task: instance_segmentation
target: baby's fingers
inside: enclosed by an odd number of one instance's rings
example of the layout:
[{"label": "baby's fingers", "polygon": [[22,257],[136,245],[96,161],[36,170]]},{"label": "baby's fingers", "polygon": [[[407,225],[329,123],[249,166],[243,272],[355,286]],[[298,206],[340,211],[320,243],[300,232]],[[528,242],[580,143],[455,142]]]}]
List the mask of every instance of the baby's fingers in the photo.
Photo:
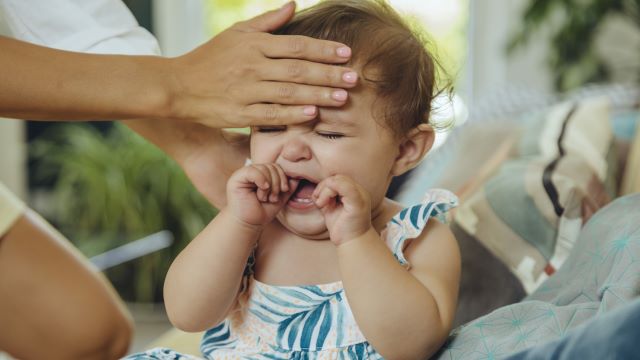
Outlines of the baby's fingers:
[{"label": "baby's fingers", "polygon": [[264,176],[268,180],[268,185],[263,188],[259,188],[257,192],[258,199],[263,202],[277,203],[281,200],[280,198],[290,190],[288,180],[284,172],[280,166],[276,164],[258,164],[254,165]]},{"label": "baby's fingers", "polygon": [[[336,198],[335,202],[343,205],[347,208],[363,206],[365,202],[357,184],[350,178],[342,175],[341,175],[336,175],[322,181],[316,190],[318,195],[318,200],[321,200],[322,194]],[[327,199],[323,199],[320,203],[316,203],[318,207],[326,206]],[[324,190],[329,188],[331,191]]]},{"label": "baby's fingers", "polygon": [[261,167],[252,165],[246,168],[244,172],[243,181],[245,185],[251,188],[255,188],[257,199],[261,201],[266,201],[269,192],[271,179],[270,173],[265,169]]},{"label": "baby's fingers", "polygon": [[332,203],[337,203],[338,199],[339,193],[324,182],[321,182],[315,190],[313,196],[315,199],[315,203],[317,207],[322,208]]}]

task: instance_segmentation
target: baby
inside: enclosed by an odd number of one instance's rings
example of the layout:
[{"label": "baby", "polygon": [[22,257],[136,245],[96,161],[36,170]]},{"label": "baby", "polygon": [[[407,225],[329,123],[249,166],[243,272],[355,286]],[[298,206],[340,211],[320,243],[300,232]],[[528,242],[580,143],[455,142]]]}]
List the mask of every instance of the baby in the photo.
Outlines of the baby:
[{"label": "baby", "polygon": [[[221,203],[219,215],[177,256],[166,277],[164,294],[168,315],[175,326],[186,331],[206,331],[201,347],[204,357],[211,359],[426,359],[439,349],[449,333],[455,311],[460,271],[459,253],[455,239],[447,226],[430,218],[441,218],[456,202],[455,196],[444,190],[430,190],[421,204],[406,208],[384,196],[392,179],[417,165],[433,144],[434,130],[428,122],[434,93],[436,64],[420,39],[392,8],[380,1],[340,0],[323,2],[300,13],[277,34],[294,34],[343,42],[353,50],[350,66],[358,70],[359,85],[350,92],[348,104],[340,108],[319,108],[313,121],[290,126],[259,126],[252,128],[248,142],[227,143],[220,161],[221,182],[226,180],[226,197]],[[154,349],[132,358],[155,359],[191,358],[166,349]],[[248,153],[251,159],[246,166],[237,160]]]}]

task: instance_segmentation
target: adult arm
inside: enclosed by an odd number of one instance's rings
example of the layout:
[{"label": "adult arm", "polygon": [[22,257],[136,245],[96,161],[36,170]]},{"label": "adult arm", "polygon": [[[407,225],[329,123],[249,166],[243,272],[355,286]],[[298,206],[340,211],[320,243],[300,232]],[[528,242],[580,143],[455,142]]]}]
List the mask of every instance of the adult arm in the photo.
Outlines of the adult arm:
[{"label": "adult arm", "polygon": [[[225,186],[230,175],[244,164],[249,155],[248,138],[246,134],[230,132],[217,128],[209,128],[196,123],[189,124],[147,119],[126,121],[125,124],[161,148],[177,161],[200,192],[217,208],[222,208],[226,205]],[[280,10],[272,11],[247,21],[239,23],[222,33],[216,38],[229,43],[251,43],[257,40],[266,48],[283,49],[279,56],[295,57],[297,49],[305,49],[306,55],[300,52],[300,56],[313,58],[311,54],[316,54],[315,60],[334,62],[340,61],[333,55],[334,43],[294,36],[275,36],[261,32],[274,29],[286,23],[293,14],[293,7],[289,5]],[[352,72],[348,69],[319,64],[313,62],[281,59],[287,67],[287,74],[301,82],[333,84],[338,87],[351,87],[356,84],[352,80],[346,81],[344,75]],[[341,106],[346,100],[339,100],[332,96],[333,91],[320,88],[313,90],[308,86],[282,82],[274,102],[285,102],[299,96],[307,102],[324,106]],[[237,114],[235,127],[255,124],[278,123],[282,121],[281,116],[291,119],[297,115],[290,112],[297,107],[285,107],[278,105],[260,105],[267,106],[254,117]],[[277,63],[265,62],[266,64],[254,67],[267,69]],[[302,117],[302,121],[315,117],[315,113],[307,117]],[[273,72],[285,71],[273,66]],[[294,86],[301,86],[299,94]],[[245,71],[252,72],[248,66]],[[252,87],[247,83],[247,88]]]},{"label": "adult arm", "polygon": [[[232,97],[216,101],[201,98],[203,106],[218,109],[226,113],[200,121],[208,125],[240,127],[256,123],[304,121],[315,115],[305,115],[303,103],[327,106],[341,106],[345,101],[332,95],[341,88],[350,88],[356,84],[348,68],[315,62],[338,63],[348,61],[348,57],[337,55],[340,44],[297,36],[276,36],[265,33],[289,21],[296,7],[291,2],[279,10],[269,12],[250,20],[236,24],[193,52],[180,58],[185,64],[194,63],[201,66],[187,66],[194,83],[210,87],[213,95],[225,81],[235,90]],[[106,0],[0,0],[0,5],[15,36],[30,42],[74,51],[147,55],[159,54],[158,44],[152,35],[139,26],[129,11],[120,1]],[[171,112],[167,112],[144,120],[125,121],[127,125],[165,151],[179,163],[196,186],[216,207],[221,208],[226,204],[224,188],[229,175],[243,164],[248,154],[248,143],[241,140],[243,135],[227,134],[222,130],[167,118]],[[153,86],[146,86],[143,93],[133,94],[125,106],[136,106],[145,100],[132,101],[137,95],[147,100],[147,105],[136,107],[137,111],[153,112],[153,105],[167,106],[167,98],[161,90],[154,95]],[[299,104],[292,106],[267,105],[261,104],[252,108],[243,104],[245,93],[262,102],[276,94],[276,102]],[[221,72],[232,79],[214,79],[213,62],[221,50],[224,56],[220,68],[237,70]],[[122,57],[118,59],[128,64],[129,68],[138,67],[140,58]],[[73,100],[73,108],[66,108],[66,116],[77,107],[77,100]],[[130,79],[120,71],[119,75],[128,83]],[[226,44],[232,44],[232,49],[222,50]],[[154,78],[144,77],[149,81],[161,81]],[[231,76],[245,72],[248,76]],[[243,89],[259,89],[257,93]],[[93,76],[102,76],[103,69]],[[140,116],[126,116],[123,118],[140,118]],[[243,63],[236,59],[251,59]],[[285,79],[281,81],[269,81],[269,79]],[[320,85],[311,87],[303,83]],[[109,110],[116,106],[111,102]],[[65,56],[78,54],[60,54]],[[152,62],[158,59],[148,58]]]},{"label": "adult arm", "polygon": [[[293,15],[294,3],[289,3],[282,8],[235,25],[188,54],[171,59],[148,56],[102,56],[61,52],[29,45],[4,38],[1,43],[0,63],[4,72],[0,89],[0,115],[39,119],[75,119],[144,118],[181,120],[201,123],[214,127],[241,127],[256,123],[283,123],[308,120],[315,116],[315,107],[306,105],[338,106],[344,104],[346,93],[340,89],[353,86],[355,79],[349,69],[323,64],[347,62],[351,51],[341,44],[297,36],[275,36],[268,33],[286,22]],[[157,54],[157,46],[152,36],[140,28],[122,3],[108,0],[74,2],[69,0],[33,1],[0,0],[12,31],[17,37],[38,44],[52,46],[67,50],[117,54]],[[39,7],[51,9],[62,8],[71,14],[43,12]],[[76,22],[89,28],[68,27]]]},{"label": "adult arm", "polygon": [[29,210],[24,211],[24,206],[0,184],[0,300],[0,322],[5,330],[0,333],[0,349],[19,359],[109,359],[123,356],[128,348],[132,332],[132,322],[128,313],[105,278],[95,271],[67,240],[36,214]]},{"label": "adult arm", "polygon": [[233,172],[242,167],[250,156],[249,147],[249,135],[245,133],[231,130],[217,129],[194,123],[186,124],[178,124],[169,120],[132,120],[123,122],[168,154],[183,170],[193,184],[206,199],[218,209],[223,209],[227,205],[226,192],[226,184]]},{"label": "adult arm", "polygon": [[51,49],[0,36],[0,116],[38,120],[62,119],[67,120],[110,119],[125,117],[135,117],[160,116],[164,113],[169,114],[171,110],[171,99],[169,91],[172,85],[167,73],[169,69],[167,60],[158,57],[103,55],[83,54]]}]

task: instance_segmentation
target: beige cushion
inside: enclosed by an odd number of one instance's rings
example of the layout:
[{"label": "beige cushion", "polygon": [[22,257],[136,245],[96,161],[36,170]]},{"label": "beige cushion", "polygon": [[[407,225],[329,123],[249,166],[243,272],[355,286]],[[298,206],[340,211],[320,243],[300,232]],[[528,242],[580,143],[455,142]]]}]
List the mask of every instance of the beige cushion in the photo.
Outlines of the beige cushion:
[{"label": "beige cushion", "polygon": [[628,154],[625,170],[622,180],[620,195],[622,196],[628,194],[640,192],[640,127],[636,132],[635,137]]}]

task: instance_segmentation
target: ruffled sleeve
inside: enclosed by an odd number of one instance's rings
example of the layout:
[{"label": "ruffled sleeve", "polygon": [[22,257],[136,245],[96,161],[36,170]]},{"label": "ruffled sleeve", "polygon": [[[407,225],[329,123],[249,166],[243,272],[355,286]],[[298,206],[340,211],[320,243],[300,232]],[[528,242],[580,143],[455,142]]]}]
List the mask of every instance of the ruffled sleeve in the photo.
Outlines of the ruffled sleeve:
[{"label": "ruffled sleeve", "polygon": [[447,223],[447,215],[450,210],[458,205],[458,200],[456,196],[448,190],[440,189],[432,189],[427,191],[421,203],[404,209],[394,216],[387,226],[382,235],[387,245],[401,265],[408,267],[410,266],[403,253],[411,239],[417,238],[423,231],[430,218],[435,218],[444,223]]}]

